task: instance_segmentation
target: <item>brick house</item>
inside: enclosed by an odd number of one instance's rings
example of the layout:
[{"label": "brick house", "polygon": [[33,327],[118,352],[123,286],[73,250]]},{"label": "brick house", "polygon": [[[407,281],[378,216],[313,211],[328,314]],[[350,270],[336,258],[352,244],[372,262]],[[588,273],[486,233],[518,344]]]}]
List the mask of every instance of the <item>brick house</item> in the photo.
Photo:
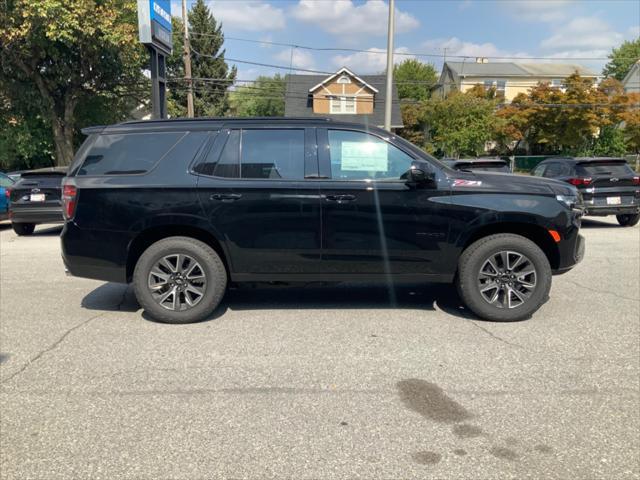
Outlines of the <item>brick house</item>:
[{"label": "brick house", "polygon": [[[345,67],[328,76],[324,75],[286,75],[285,117],[334,117],[339,120],[368,124],[380,127],[384,126],[385,75],[367,75],[359,76]],[[397,92],[395,85],[393,89],[391,126],[395,129],[403,127]]]}]

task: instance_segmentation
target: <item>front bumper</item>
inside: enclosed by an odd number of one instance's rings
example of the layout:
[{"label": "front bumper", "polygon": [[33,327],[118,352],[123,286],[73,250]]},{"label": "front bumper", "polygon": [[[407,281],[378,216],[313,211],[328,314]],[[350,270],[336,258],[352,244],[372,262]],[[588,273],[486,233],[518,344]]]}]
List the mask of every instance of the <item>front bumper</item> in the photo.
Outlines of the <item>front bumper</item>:
[{"label": "front bumper", "polygon": [[63,223],[64,220],[61,206],[57,206],[53,207],[29,208],[11,208],[9,215],[10,218],[13,223],[31,223],[35,224],[56,223]]}]

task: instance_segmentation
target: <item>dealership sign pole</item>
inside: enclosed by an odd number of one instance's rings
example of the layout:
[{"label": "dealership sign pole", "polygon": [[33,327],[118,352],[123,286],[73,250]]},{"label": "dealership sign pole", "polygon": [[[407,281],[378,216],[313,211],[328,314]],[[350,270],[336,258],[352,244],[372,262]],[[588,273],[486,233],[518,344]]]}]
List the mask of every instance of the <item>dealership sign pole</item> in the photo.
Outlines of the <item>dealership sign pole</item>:
[{"label": "dealership sign pole", "polygon": [[172,44],[171,0],[138,0],[137,4],[138,8],[139,40],[148,47],[151,57],[150,66],[152,86],[152,104],[153,118],[167,118],[166,81],[166,56],[172,53]]}]

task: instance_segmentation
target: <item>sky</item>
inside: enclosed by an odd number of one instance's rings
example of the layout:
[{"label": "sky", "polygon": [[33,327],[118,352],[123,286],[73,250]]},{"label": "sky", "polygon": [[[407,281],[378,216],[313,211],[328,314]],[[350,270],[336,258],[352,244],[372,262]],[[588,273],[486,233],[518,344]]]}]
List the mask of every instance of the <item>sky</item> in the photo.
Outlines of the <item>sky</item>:
[{"label": "sky", "polygon": [[[488,61],[551,62],[581,64],[599,73],[611,48],[640,36],[640,0],[396,0],[395,62],[410,58],[432,63],[440,70],[445,56],[451,60],[475,61],[475,57],[487,57]],[[206,0],[215,18],[222,22],[225,39],[226,58],[285,67],[277,68],[230,61],[238,66],[238,80],[251,80],[260,75],[289,72],[290,68],[304,74],[306,69],[332,73],[344,65],[357,74],[381,73],[385,69],[388,2],[381,0]],[[318,48],[344,48],[364,51],[319,51],[287,46],[255,43],[246,40],[281,43]],[[181,0],[172,0],[172,15],[181,15]],[[539,61],[505,57],[543,57]],[[187,0],[188,7],[196,0]]]}]

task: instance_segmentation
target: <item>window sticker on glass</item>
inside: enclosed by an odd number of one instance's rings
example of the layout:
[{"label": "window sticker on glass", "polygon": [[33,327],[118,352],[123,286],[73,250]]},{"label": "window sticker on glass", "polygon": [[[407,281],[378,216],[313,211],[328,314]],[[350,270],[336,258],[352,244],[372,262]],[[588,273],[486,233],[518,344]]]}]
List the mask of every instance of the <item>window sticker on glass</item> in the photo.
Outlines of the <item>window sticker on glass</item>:
[{"label": "window sticker on glass", "polygon": [[341,145],[341,169],[355,171],[369,171],[386,172],[388,169],[388,157],[387,144],[382,142],[351,142],[343,141]]}]

